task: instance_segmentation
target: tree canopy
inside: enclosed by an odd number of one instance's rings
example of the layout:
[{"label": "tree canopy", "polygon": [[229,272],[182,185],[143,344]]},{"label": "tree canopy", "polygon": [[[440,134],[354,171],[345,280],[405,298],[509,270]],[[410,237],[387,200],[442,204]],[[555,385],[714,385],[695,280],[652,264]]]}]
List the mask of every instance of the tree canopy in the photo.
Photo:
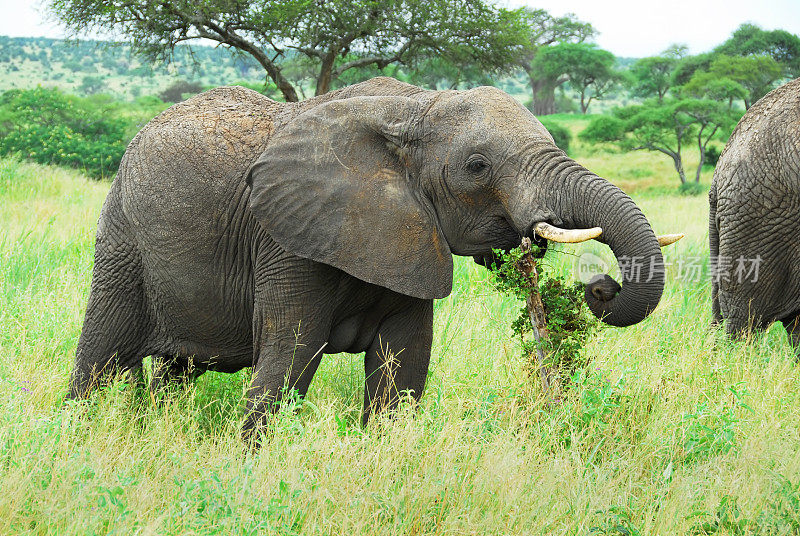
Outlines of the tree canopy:
[{"label": "tree canopy", "polygon": [[670,157],[682,184],[688,183],[681,154],[686,144],[695,142],[699,151],[700,158],[695,177],[695,183],[699,183],[700,174],[709,142],[716,137],[722,136],[726,138],[742,114],[728,108],[725,103],[704,99],[672,99],[659,102],[653,99],[642,104],[614,109],[614,117],[601,116],[592,120],[580,136],[586,141],[615,142],[625,149],[632,150],[648,150],[660,152]]},{"label": "tree canopy", "polygon": [[521,8],[518,13],[528,32],[528,47],[524,48],[519,57],[518,66],[527,74],[533,95],[533,107],[535,115],[546,115],[555,113],[555,89],[569,79],[566,75],[554,74],[552,70],[545,72],[539,69],[540,65],[536,59],[540,52],[553,45],[567,43],[580,43],[595,35],[596,31],[591,24],[580,21],[574,14],[568,14],[562,17],[555,17],[542,9]]},{"label": "tree canopy", "polygon": [[428,2],[409,0],[327,0],[321,3],[302,0],[175,0],[168,2],[143,2],[132,0],[49,0],[46,4],[49,11],[75,34],[96,31],[128,39],[134,48],[152,58],[169,59],[177,43],[201,39],[207,39],[250,55],[259,63],[287,101],[298,101],[301,94],[287,64],[299,59],[314,72],[315,94],[327,93],[335,81],[350,70],[368,67],[381,69],[394,64],[413,65],[427,58],[436,57],[455,65],[472,64],[489,73],[509,71],[530,43],[530,34],[519,12],[496,7],[482,0],[435,0]]},{"label": "tree canopy", "polygon": [[781,76],[782,68],[771,56],[733,56],[719,55],[712,60],[707,70],[697,70],[684,88],[688,95],[727,100],[730,104],[733,99],[742,99],[746,109],[772,89],[775,83]]},{"label": "tree canopy", "polygon": [[793,77],[800,76],[800,37],[784,30],[764,30],[755,25],[746,23],[737,28],[729,39],[714,49],[714,52],[730,56],[769,56],[782,66],[784,76]]},{"label": "tree canopy", "polygon": [[563,76],[580,95],[581,113],[586,113],[590,104],[593,99],[602,97],[616,83],[619,78],[614,68],[615,58],[612,53],[598,48],[595,44],[583,43],[563,43],[543,48],[533,61],[532,66],[539,76],[557,80]]},{"label": "tree canopy", "polygon": [[634,95],[642,97],[656,97],[660,103],[674,84],[673,73],[681,60],[686,54],[686,47],[681,45],[673,45],[658,56],[647,57],[638,59],[631,67],[630,72],[632,79],[632,88]]}]

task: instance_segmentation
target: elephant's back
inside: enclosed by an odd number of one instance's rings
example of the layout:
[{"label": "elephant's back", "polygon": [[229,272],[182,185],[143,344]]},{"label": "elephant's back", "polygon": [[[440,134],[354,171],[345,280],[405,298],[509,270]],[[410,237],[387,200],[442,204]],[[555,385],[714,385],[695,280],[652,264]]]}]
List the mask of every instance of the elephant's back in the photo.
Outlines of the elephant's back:
[{"label": "elephant's back", "polygon": [[145,125],[131,142],[121,163],[119,175],[127,210],[134,210],[151,195],[170,197],[170,190],[176,191],[176,197],[182,198],[193,189],[198,189],[211,196],[215,193],[227,193],[232,181],[241,179],[251,162],[263,152],[274,129],[274,119],[280,112],[282,105],[250,89],[234,86],[213,89],[170,107]]},{"label": "elephant's back", "polygon": [[800,79],[795,79],[770,92],[751,107],[736,126],[719,160],[714,175],[714,183],[723,211],[726,204],[755,203],[778,208],[789,202],[778,198],[796,198],[800,207]]},{"label": "elephant's back", "polygon": [[202,239],[204,244],[218,240],[250,212],[246,208],[249,191],[243,179],[251,163],[263,152],[273,132],[276,118],[281,112],[282,105],[249,89],[234,86],[213,89],[171,107],[148,123],[131,142],[123,158],[117,178],[123,212],[135,231],[138,239],[151,248],[180,247],[181,242],[196,248],[195,240]]},{"label": "elephant's back", "polygon": [[249,353],[252,315],[252,298],[250,246],[256,225],[248,209],[249,189],[243,179],[250,165],[263,151],[272,133],[276,116],[281,113],[281,105],[253,91],[238,87],[223,87],[206,92],[169,108],[146,125],[129,145],[116,178],[124,220],[131,230],[144,264],[144,282],[152,315],[156,318],[158,344],[192,349],[199,355],[204,345],[215,343],[217,355],[225,354],[224,348],[241,348],[235,352]]},{"label": "elephant's back", "polygon": [[[719,281],[722,315],[745,323],[748,314],[757,314],[768,320],[780,318],[797,308],[800,294],[800,270],[797,262],[800,257],[800,242],[796,239],[800,232],[800,112],[800,80],[794,80],[772,91],[751,107],[736,127],[715,169],[712,191],[716,193],[715,223],[718,234],[718,261],[728,268]],[[736,272],[738,268],[756,269],[757,276]]]}]

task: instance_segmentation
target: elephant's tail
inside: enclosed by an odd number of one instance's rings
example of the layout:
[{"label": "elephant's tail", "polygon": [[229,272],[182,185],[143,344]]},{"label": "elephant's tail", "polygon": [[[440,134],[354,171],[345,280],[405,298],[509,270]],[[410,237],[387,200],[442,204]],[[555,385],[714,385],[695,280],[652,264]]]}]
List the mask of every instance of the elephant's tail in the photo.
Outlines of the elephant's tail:
[{"label": "elephant's tail", "polygon": [[[709,234],[710,256],[709,261],[713,263],[719,255],[719,231],[716,217],[717,205],[717,197],[716,186],[713,182],[709,194]],[[712,325],[720,325],[722,321],[719,299],[719,285],[716,279],[712,277],[712,312],[713,316]]]}]

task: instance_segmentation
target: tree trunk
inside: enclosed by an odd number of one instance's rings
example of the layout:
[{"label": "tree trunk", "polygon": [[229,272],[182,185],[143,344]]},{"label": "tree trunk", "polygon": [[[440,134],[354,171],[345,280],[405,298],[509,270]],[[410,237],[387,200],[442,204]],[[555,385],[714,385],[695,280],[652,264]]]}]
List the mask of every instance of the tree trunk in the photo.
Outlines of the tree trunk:
[{"label": "tree trunk", "polygon": [[282,77],[278,80],[272,79],[275,81],[278,88],[281,92],[287,102],[297,102],[300,100],[297,95],[296,91],[289,81]]},{"label": "tree trunk", "polygon": [[716,126],[715,127],[704,141],[702,135],[705,128],[705,124],[698,133],[698,144],[700,159],[697,170],[695,182],[698,184],[700,183],[700,177],[703,165],[705,161],[706,155],[706,149],[707,145],[720,127]]},{"label": "tree trunk", "polygon": [[556,113],[555,106],[555,89],[559,84],[557,80],[545,79],[537,79],[530,77],[530,84],[532,89],[533,103],[533,113],[537,116],[550,115]]},{"label": "tree trunk", "polygon": [[695,180],[695,183],[699,184],[700,182],[700,177],[703,165],[704,165],[705,157],[705,152],[704,148],[701,148],[700,153],[700,160],[697,168]]},{"label": "tree trunk", "polygon": [[323,57],[316,85],[315,96],[322,95],[330,91],[332,76],[333,65],[337,54],[335,50],[331,50]]},{"label": "tree trunk", "polygon": [[534,337],[537,344],[534,353],[535,359],[544,392],[549,391],[554,379],[554,371],[548,366],[542,343],[550,338],[547,328],[546,315],[538,285],[538,272],[536,268],[536,261],[531,253],[531,241],[529,237],[524,237],[520,246],[523,256],[518,266],[519,270],[525,277],[531,291],[526,300],[527,307]]},{"label": "tree trunk", "polygon": [[265,70],[268,76],[273,80],[287,102],[298,102],[299,100],[297,93],[294,87],[283,74],[279,66],[274,63],[264,52],[264,51],[252,43],[234,33],[225,31],[219,28],[213,28],[221,38],[215,38],[213,34],[206,35],[205,37],[227,44],[233,47],[247,52],[256,59]]},{"label": "tree trunk", "polygon": [[686,178],[684,169],[682,164],[682,160],[680,154],[671,154],[674,164],[674,166],[679,175],[682,184],[686,184]]},{"label": "tree trunk", "polygon": [[585,91],[581,91],[581,108],[582,114],[587,114],[589,106],[594,97],[593,96],[588,98],[588,100],[585,100]]}]

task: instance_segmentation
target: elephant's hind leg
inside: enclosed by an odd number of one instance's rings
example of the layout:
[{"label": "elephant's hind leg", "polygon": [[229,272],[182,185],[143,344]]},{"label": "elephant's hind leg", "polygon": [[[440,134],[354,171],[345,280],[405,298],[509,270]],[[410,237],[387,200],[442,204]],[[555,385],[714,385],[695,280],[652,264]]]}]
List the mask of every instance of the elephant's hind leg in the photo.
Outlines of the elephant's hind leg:
[{"label": "elephant's hind leg", "polygon": [[[717,201],[716,186],[712,185],[709,194],[709,236],[710,254],[712,261],[716,261],[719,256],[719,231],[716,219],[717,207]],[[722,318],[719,299],[719,294],[720,290],[719,285],[713,277],[712,279],[712,325],[718,326],[722,324]]]},{"label": "elephant's hind leg", "polygon": [[800,360],[800,312],[797,312],[781,320],[787,332],[790,343],[794,351],[796,360]]},{"label": "elephant's hind leg", "polygon": [[77,349],[75,364],[71,374],[68,398],[81,398],[86,396],[105,378],[141,367],[148,329],[148,318],[145,308],[141,257],[132,240],[101,222],[96,243],[95,262],[89,298],[83,326]]}]

